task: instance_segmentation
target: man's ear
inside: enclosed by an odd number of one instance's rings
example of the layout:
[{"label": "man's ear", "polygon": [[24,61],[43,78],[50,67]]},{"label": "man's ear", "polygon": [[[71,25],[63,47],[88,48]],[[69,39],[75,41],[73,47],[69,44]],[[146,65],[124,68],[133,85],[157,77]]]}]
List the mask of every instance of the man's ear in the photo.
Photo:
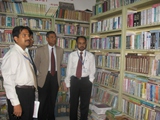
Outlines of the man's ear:
[{"label": "man's ear", "polygon": [[17,44],[18,40],[18,39],[15,35],[14,40]]}]

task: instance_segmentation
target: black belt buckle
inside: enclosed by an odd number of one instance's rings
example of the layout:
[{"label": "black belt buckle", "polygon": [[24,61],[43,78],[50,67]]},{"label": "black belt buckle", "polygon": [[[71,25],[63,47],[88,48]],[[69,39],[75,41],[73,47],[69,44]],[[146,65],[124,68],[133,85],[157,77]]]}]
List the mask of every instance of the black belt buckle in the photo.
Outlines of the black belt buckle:
[{"label": "black belt buckle", "polygon": [[81,76],[80,78],[77,79],[81,80]]}]

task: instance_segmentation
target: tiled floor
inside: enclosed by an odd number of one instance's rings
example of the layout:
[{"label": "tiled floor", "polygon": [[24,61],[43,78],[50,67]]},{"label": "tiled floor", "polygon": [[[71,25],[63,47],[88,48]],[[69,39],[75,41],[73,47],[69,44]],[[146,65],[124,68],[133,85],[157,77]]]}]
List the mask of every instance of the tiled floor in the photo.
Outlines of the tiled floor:
[{"label": "tiled floor", "polygon": [[56,120],[69,120],[69,117],[57,117]]}]

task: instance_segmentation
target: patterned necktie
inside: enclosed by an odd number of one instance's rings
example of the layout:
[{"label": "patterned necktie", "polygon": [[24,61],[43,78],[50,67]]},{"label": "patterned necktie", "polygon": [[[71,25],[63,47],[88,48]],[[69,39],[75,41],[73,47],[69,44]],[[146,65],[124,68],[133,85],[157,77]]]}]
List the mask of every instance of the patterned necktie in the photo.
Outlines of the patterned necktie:
[{"label": "patterned necktie", "polygon": [[52,77],[55,73],[55,59],[53,49],[52,47],[51,56],[51,71]]},{"label": "patterned necktie", "polygon": [[24,53],[25,57],[29,60],[27,60],[31,70],[33,76],[34,82],[34,86],[36,89],[37,91],[37,83],[35,74],[33,66],[29,57],[27,53],[26,52]]},{"label": "patterned necktie", "polygon": [[76,76],[77,78],[81,78],[82,72],[82,65],[83,57],[82,56],[83,52],[80,52],[80,55],[78,63],[76,72]]}]

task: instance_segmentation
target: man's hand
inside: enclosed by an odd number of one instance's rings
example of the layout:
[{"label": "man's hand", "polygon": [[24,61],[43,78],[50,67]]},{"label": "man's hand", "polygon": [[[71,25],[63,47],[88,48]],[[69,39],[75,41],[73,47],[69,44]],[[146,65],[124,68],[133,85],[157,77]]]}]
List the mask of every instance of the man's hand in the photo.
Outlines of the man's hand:
[{"label": "man's hand", "polygon": [[64,91],[67,92],[68,90],[67,86],[66,88],[66,83],[65,82],[61,83],[63,84]]},{"label": "man's hand", "polygon": [[22,109],[20,104],[15,106],[14,105],[14,109],[13,114],[17,116],[18,117],[20,117],[22,114]]}]

